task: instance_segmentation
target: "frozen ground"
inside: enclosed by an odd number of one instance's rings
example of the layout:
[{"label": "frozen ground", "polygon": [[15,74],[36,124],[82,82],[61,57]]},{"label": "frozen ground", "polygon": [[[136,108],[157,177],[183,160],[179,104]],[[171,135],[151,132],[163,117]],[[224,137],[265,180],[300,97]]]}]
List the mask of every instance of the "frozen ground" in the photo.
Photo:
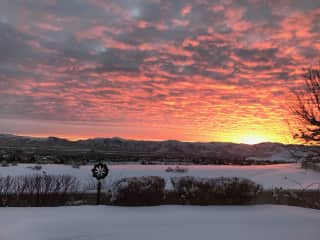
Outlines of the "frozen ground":
[{"label": "frozen ground", "polygon": [[162,240],[166,239],[183,240],[205,239],[234,240],[247,240],[251,239],[260,240],[318,240],[320,235],[320,211],[286,206],[262,205],[258,206],[214,206],[210,207],[180,206],[138,207],[83,206],[79,207],[37,208],[0,208],[0,240],[105,240],[109,239],[120,240]]},{"label": "frozen ground", "polygon": [[[274,187],[280,187],[288,189],[300,189],[301,187],[298,183],[305,187],[313,183],[320,183],[320,172],[316,172],[311,170],[302,170],[298,164],[283,164],[271,165],[249,166],[215,165],[198,165],[186,166],[190,170],[186,173],[174,173],[164,171],[169,165],[109,165],[110,172],[107,178],[110,182],[123,177],[140,176],[146,176],[150,175],[159,176],[163,176],[167,181],[167,188],[171,188],[170,177],[175,176],[182,176],[187,175],[205,177],[218,177],[222,176],[239,177],[243,177],[251,179],[256,182],[262,184],[266,189],[270,189]],[[43,166],[42,170],[38,171],[30,169],[31,164],[19,164],[18,166],[0,167],[0,176],[15,175],[22,175],[40,173],[44,171],[49,174],[68,174],[76,176],[83,182],[86,183],[91,180],[92,182],[91,171],[92,166],[82,166],[78,169],[72,167],[68,165],[41,165]],[[319,184],[314,184],[311,188],[319,188]]]}]

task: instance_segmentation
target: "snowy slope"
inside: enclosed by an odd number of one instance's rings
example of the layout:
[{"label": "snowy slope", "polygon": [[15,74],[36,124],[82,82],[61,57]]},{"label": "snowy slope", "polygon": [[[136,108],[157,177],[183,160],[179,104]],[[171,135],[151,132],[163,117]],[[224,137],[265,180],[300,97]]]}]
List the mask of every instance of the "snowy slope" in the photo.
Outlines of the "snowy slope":
[{"label": "snowy slope", "polygon": [[180,206],[138,207],[83,206],[79,207],[37,208],[0,208],[0,240],[106,240],[110,239],[117,240],[191,240],[197,239],[206,240],[218,239],[223,240],[247,240],[251,239],[258,240],[318,240],[320,235],[320,211],[286,206],[261,205],[257,206],[212,206],[208,207]]}]

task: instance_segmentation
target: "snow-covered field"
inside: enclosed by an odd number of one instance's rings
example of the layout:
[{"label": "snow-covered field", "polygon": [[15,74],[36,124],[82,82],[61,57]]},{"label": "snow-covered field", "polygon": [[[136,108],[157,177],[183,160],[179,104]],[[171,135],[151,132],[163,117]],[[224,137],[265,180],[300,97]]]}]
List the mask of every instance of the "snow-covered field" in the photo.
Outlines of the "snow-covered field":
[{"label": "snow-covered field", "polygon": [[257,206],[212,206],[208,207],[180,206],[134,207],[89,206],[48,208],[0,208],[0,240],[105,240],[109,239],[120,240],[154,240],[175,239],[192,240],[196,239],[207,240],[215,239],[224,240],[247,240],[251,239],[260,240],[318,240],[320,235],[320,211],[316,210],[285,206],[265,205]]},{"label": "snow-covered field", "polygon": [[[124,177],[141,176],[161,176],[165,178],[167,182],[167,188],[171,188],[170,179],[173,176],[183,176],[187,175],[205,177],[218,177],[222,176],[237,177],[245,177],[263,185],[265,189],[270,189],[274,187],[280,187],[288,189],[299,189],[303,188],[299,184],[305,187],[313,183],[320,183],[320,173],[310,170],[301,169],[298,164],[283,164],[271,165],[249,166],[217,165],[195,165],[185,166],[190,170],[185,173],[180,173],[166,172],[165,169],[170,166],[166,165],[138,165],[130,164],[128,165],[109,165],[110,172],[107,178],[109,182],[111,182]],[[78,169],[67,165],[44,165],[40,171],[29,169],[33,164],[19,164],[18,166],[0,167],[0,176],[15,175],[23,175],[41,173],[44,171],[48,174],[67,174],[77,176],[84,184],[91,180],[92,182],[91,171],[92,166],[82,166]],[[310,188],[319,188],[320,184],[315,184]]]}]

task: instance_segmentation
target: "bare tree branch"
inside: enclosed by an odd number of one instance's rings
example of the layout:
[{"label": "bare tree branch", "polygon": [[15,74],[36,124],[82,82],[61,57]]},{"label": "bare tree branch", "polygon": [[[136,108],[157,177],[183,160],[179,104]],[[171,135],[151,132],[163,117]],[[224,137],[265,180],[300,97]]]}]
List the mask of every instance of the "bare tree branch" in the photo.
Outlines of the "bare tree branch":
[{"label": "bare tree branch", "polygon": [[295,93],[296,100],[296,104],[291,107],[291,111],[296,118],[295,120],[298,122],[298,126],[294,134],[294,138],[303,140],[307,143],[320,144],[320,62],[319,66],[315,68],[311,67],[307,69],[303,69],[305,73],[303,75],[305,82],[305,88],[301,91]]}]

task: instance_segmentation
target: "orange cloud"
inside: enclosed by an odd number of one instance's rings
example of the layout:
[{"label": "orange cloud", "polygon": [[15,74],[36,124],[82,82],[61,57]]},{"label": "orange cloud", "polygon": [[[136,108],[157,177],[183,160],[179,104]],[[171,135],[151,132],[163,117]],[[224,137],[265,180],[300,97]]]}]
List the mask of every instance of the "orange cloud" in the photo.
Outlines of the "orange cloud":
[{"label": "orange cloud", "polygon": [[288,97],[291,88],[299,89],[302,85],[300,68],[307,66],[317,58],[320,47],[319,6],[311,1],[305,1],[303,6],[295,1],[268,2],[259,0],[249,1],[224,1],[220,3],[209,1],[190,1],[187,5],[181,2],[156,0],[152,1],[37,1],[17,5],[0,3],[0,14],[10,10],[7,21],[0,22],[0,98],[2,106],[0,110],[0,131],[32,135],[56,135],[73,138],[113,136],[148,139],[176,139],[192,141],[241,141],[251,136],[268,141],[291,142],[292,138],[286,125]]}]

